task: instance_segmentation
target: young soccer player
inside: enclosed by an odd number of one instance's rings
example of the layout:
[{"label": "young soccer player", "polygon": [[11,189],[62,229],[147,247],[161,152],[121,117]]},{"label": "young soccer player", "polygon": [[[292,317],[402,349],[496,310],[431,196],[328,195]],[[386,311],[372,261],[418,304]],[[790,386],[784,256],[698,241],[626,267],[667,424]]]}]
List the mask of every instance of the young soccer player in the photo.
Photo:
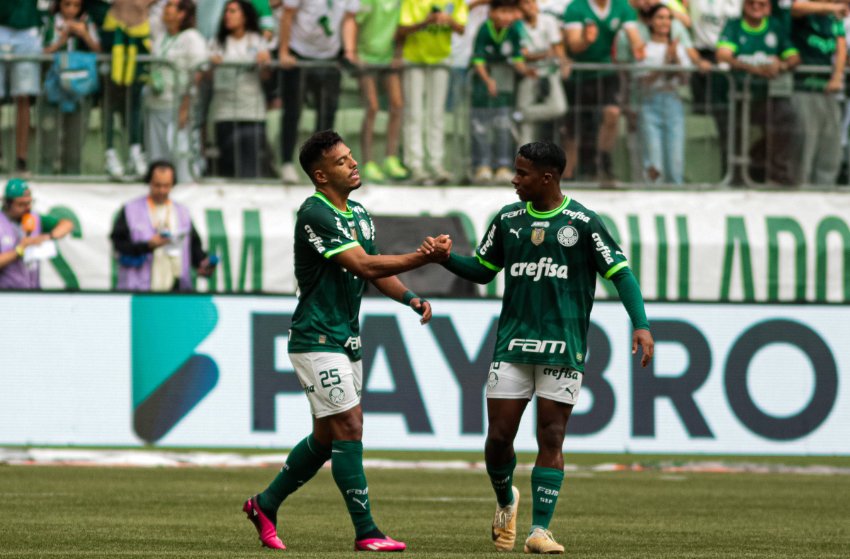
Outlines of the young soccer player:
[{"label": "young soccer player", "polygon": [[[514,549],[519,491],[512,483],[516,460],[513,443],[525,408],[533,395],[537,395],[537,439],[539,450],[531,478],[532,524],[524,548],[526,553],[561,554],[564,550],[548,530],[564,477],[562,448],[569,418],[581,388],[586,352],[586,338],[598,273],[615,284],[633,325],[632,353],[642,346],[641,366],[646,366],[653,356],[654,346],[639,287],[623,254],[597,214],[561,192],[559,182],[567,160],[561,148],[547,141],[522,145],[515,160],[515,175],[512,182],[521,201],[504,207],[494,219],[472,257],[451,255],[443,265],[460,277],[483,284],[491,281],[502,268],[506,271],[504,302],[499,321],[495,353],[488,377],[487,390],[488,430],[485,449],[486,466],[498,503],[491,531],[497,550],[506,551]],[[442,241],[427,239],[421,250],[440,246]]]},{"label": "young soccer player", "polygon": [[303,203],[297,214],[295,230],[295,273],[300,293],[291,328],[288,348],[291,361],[308,398],[314,419],[312,432],[292,449],[283,468],[266,490],[246,501],[243,510],[256,527],[263,545],[273,549],[286,549],[276,532],[277,510],[286,498],[314,476],[327,460],[331,459],[333,477],[343,497],[355,528],[355,551],[403,551],[407,545],[382,534],[371,516],[371,503],[362,462],[363,415],[360,403],[362,368],[359,329],[359,307],[367,280],[383,294],[417,311],[423,324],[431,319],[431,304],[406,288],[396,274],[447,258],[451,243],[447,236],[439,236],[440,246],[437,250],[399,255],[380,255],[376,247],[374,223],[364,207],[349,198],[349,194],[361,186],[357,162],[340,136],[328,130],[315,133],[302,146],[299,157],[302,168],[315,185],[317,191]]}]

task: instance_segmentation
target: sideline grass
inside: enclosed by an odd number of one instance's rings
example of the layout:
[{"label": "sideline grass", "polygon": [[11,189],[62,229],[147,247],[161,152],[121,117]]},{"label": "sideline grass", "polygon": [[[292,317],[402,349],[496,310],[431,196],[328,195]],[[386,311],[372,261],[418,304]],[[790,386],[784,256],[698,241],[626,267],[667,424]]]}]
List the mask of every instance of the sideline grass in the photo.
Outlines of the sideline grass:
[{"label": "sideline grass", "polygon": [[[552,529],[571,557],[591,558],[846,558],[850,549],[850,475],[826,476],[779,474],[666,474],[658,472],[582,474],[567,476]],[[180,469],[36,467],[0,466],[0,556],[21,559],[52,557],[85,558],[268,558],[277,553],[261,549],[252,527],[239,509],[244,498],[264,487],[275,473],[275,469]],[[407,554],[425,558],[456,557],[506,557],[492,551],[488,530],[494,504],[488,480],[482,472],[373,470],[368,472],[375,517],[382,529],[411,546]],[[329,471],[325,470],[284,504],[280,516],[288,556],[309,558],[353,556],[351,526]],[[515,480],[523,495],[518,520],[521,534],[530,524],[529,475],[523,471]],[[522,553],[521,539],[514,553]]]}]

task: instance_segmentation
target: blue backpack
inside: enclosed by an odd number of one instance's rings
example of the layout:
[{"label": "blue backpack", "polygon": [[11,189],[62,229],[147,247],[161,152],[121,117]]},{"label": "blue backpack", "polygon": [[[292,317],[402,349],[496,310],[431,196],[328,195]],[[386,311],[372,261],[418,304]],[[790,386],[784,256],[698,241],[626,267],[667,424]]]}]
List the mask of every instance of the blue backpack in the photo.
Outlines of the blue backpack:
[{"label": "blue backpack", "polygon": [[44,85],[47,101],[52,104],[59,105],[61,111],[67,113],[74,112],[83,98],[97,92],[99,85],[96,54],[88,52],[70,51],[72,52],[60,52],[55,54],[53,63],[48,72]]}]

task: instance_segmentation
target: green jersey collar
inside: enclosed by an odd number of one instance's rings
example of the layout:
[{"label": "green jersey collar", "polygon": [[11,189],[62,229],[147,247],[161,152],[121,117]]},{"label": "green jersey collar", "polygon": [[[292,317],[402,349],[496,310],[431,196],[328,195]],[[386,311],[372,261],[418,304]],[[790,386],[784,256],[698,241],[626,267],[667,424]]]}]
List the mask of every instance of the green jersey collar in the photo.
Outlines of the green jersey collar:
[{"label": "green jersey collar", "polygon": [[571,200],[570,196],[565,195],[563,200],[561,204],[556,208],[547,212],[539,212],[533,209],[531,201],[527,202],[526,208],[529,215],[535,218],[544,219],[550,218],[563,211],[569,204]]},{"label": "green jersey collar", "polygon": [[768,25],[768,18],[763,18],[761,22],[757,27],[753,27],[748,24],[745,19],[741,19],[741,26],[744,32],[751,34],[759,34],[763,33],[766,29]]},{"label": "green jersey collar", "polygon": [[507,34],[510,26],[505,27],[498,31],[490,18],[486,22],[487,27],[491,37],[495,43],[500,44],[504,41],[505,37]]},{"label": "green jersey collar", "polygon": [[312,195],[319,199],[327,205],[336,212],[347,218],[353,217],[353,214],[347,202],[346,205],[346,211],[339,210],[336,206],[333,205],[330,201],[323,193],[317,191]]}]

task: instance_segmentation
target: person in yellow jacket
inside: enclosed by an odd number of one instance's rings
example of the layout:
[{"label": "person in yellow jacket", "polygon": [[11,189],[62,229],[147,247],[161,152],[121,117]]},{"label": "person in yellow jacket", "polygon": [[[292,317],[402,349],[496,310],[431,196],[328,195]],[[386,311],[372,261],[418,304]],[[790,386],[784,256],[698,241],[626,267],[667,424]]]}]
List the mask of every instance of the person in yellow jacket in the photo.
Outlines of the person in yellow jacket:
[{"label": "person in yellow jacket", "polygon": [[[399,26],[397,32],[398,39],[403,42],[403,58],[405,65],[403,88],[405,92],[405,121],[403,135],[405,150],[405,163],[410,172],[410,181],[421,184],[428,182],[439,184],[448,183],[453,177],[444,169],[444,130],[445,106],[449,83],[448,58],[451,52],[451,38],[453,33],[462,34],[468,17],[468,8],[465,0],[402,0]],[[425,152],[427,152],[430,174],[426,169]]]},{"label": "person in yellow jacket", "polygon": [[115,179],[123,179],[125,168],[115,149],[113,114],[117,112],[121,114],[130,146],[128,160],[130,176],[143,177],[148,167],[142,148],[141,93],[147,78],[147,65],[138,62],[138,57],[151,53],[150,23],[149,18],[150,7],[158,0],[115,0],[106,15],[103,24],[104,52],[111,54],[112,59],[109,79],[105,80],[104,107],[105,118],[104,129],[106,147],[105,168],[108,175]]}]

